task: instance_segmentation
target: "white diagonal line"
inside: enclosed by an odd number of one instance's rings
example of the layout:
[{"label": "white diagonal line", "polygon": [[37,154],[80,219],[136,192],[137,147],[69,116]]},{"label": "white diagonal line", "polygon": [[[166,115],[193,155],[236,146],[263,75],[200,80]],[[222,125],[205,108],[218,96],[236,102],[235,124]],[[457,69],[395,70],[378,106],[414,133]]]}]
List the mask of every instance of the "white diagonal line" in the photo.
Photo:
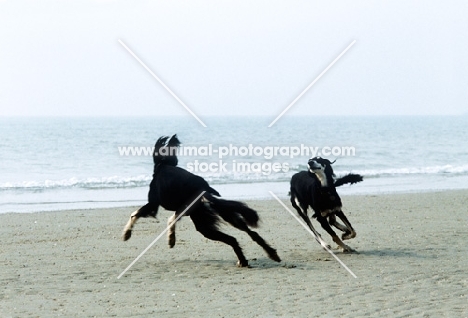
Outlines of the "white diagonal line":
[{"label": "white diagonal line", "polygon": [[170,94],[188,111],[202,126],[206,128],[207,127],[193,111],[181,100],[176,96],[168,86],[164,84],[160,78],[151,71],[138,57],[123,41],[119,39],[118,41],[135,59],[153,76]]},{"label": "white diagonal line", "polygon": [[269,128],[273,126],[295,103],[316,83],[340,58],[355,44],[356,40],[353,40],[351,44],[336,58],[335,59],[328,67],[321,72],[317,78],[315,78],[313,82],[307,86],[308,87],[288,105],[283,111],[283,112],[278,115],[274,121],[270,123]]},{"label": "white diagonal line", "polygon": [[312,236],[314,236],[317,241],[320,241],[322,247],[323,247],[342,265],[354,278],[358,278],[357,277],[339,258],[325,245],[327,245],[321,238],[317,236],[299,219],[282,201],[271,191],[268,192],[288,211]]},{"label": "white diagonal line", "polygon": [[146,247],[135,260],[116,278],[119,279],[138,261],[155,243],[169,230],[170,226],[171,227],[183,216],[194,203],[200,199],[200,197],[207,191],[204,191],[197,196],[178,217],[166,227],[166,228],[153,242],[149,244],[147,248]]}]

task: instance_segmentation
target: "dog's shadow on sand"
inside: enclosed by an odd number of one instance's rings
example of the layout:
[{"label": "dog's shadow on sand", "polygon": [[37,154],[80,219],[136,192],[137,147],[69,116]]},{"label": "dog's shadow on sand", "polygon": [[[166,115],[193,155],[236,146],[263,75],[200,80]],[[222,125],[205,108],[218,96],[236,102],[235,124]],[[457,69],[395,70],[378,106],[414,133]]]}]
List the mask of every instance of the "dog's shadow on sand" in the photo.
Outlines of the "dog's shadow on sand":
[{"label": "dog's shadow on sand", "polygon": [[[283,264],[283,262],[275,262],[267,258],[253,258],[248,260],[250,265],[245,268],[260,269],[268,269],[281,267]],[[236,266],[236,261],[226,260],[213,260],[208,259],[203,261],[198,262],[198,264],[203,265],[207,267],[215,267],[220,269],[232,267],[242,269]]]},{"label": "dog's shadow on sand", "polygon": [[421,258],[430,259],[435,258],[435,256],[426,254],[421,254],[420,252],[413,250],[404,248],[400,249],[380,248],[381,249],[360,250],[358,255],[369,256],[377,256],[397,258]]},{"label": "dog's shadow on sand", "polygon": [[[223,259],[204,259],[200,260],[186,259],[180,259],[182,260],[161,261],[157,264],[152,265],[156,269],[160,268],[175,267],[179,266],[181,269],[185,267],[190,268],[195,268],[197,267],[212,270],[218,270],[222,271],[228,269],[242,269],[236,265],[236,259],[229,260]],[[255,258],[249,259],[249,266],[245,268],[262,269],[267,269],[284,267],[283,261],[279,263],[271,260],[265,257],[266,258]]]}]

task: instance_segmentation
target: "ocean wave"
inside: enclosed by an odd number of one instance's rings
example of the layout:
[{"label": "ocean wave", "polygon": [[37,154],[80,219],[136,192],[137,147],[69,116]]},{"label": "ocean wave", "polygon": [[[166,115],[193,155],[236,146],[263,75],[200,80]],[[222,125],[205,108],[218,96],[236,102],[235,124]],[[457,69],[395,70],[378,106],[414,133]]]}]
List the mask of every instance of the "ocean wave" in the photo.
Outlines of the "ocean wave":
[{"label": "ocean wave", "polygon": [[31,190],[47,189],[68,188],[100,189],[105,188],[129,188],[147,186],[151,182],[152,176],[148,175],[138,175],[140,176],[126,177],[119,176],[101,177],[93,177],[81,179],[73,177],[68,179],[56,180],[32,181],[6,182],[0,184],[0,189],[7,190],[16,190],[20,189]]},{"label": "ocean wave", "polygon": [[358,169],[352,172],[357,173],[369,177],[382,177],[387,176],[410,175],[425,175],[446,174],[459,175],[468,174],[468,165],[455,166],[449,165],[444,165],[440,166],[417,167],[399,168],[375,169]]},{"label": "ocean wave", "polygon": [[[343,175],[349,173],[353,173],[360,174],[366,177],[380,177],[406,175],[431,175],[442,174],[461,175],[468,174],[468,164],[466,165],[461,165],[457,166],[449,165],[432,166],[422,167],[406,167],[394,168],[372,169],[365,169],[359,168],[344,170],[335,169],[335,174],[338,176]],[[306,165],[298,165],[291,168],[291,170],[296,172],[308,169]]]},{"label": "ocean wave", "polygon": [[[69,188],[95,189],[118,188],[129,188],[144,187],[148,186],[152,179],[152,175],[140,175],[128,177],[120,176],[79,178],[73,178],[58,180],[29,181],[9,182],[0,183],[0,190],[39,190]],[[412,167],[377,169],[361,169],[335,170],[335,173],[338,177],[348,173],[355,173],[363,175],[366,178],[372,178],[393,177],[415,175],[468,175],[468,165],[453,166],[451,165],[445,165],[441,166]],[[272,173],[267,175],[260,173],[235,173],[231,172],[223,173],[199,173],[199,175],[206,179],[209,183],[216,184],[251,183],[276,182],[288,182],[293,174],[299,171],[306,170],[306,166],[302,165],[298,165],[290,168],[287,172]]]}]

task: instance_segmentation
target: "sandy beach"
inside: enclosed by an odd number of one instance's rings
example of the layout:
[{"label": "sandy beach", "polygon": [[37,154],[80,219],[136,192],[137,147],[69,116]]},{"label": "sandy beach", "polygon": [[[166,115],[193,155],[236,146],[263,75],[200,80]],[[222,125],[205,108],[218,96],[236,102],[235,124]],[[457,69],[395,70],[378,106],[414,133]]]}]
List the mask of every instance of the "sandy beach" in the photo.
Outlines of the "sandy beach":
[{"label": "sandy beach", "polygon": [[[178,223],[176,247],[169,249],[165,235],[121,278],[116,278],[165,228],[169,212],[161,210],[157,219],[142,219],[136,225],[131,239],[125,243],[121,239],[121,232],[133,208],[61,211],[24,214],[14,213],[0,215],[1,228],[0,317],[128,317],[133,316],[164,317],[405,317],[468,317],[468,210],[468,190],[427,193],[350,196],[343,196],[344,210],[357,232],[357,238],[346,242],[360,254],[344,254],[336,249],[336,254],[358,277],[353,277],[328,253],[319,246],[315,241],[279,203],[273,200],[248,202],[260,215],[262,222],[257,231],[276,249],[283,262],[276,263],[267,258],[263,250],[244,233],[227,226],[222,229],[237,238],[250,262],[251,268],[237,268],[235,255],[229,246],[208,240],[196,232],[190,218],[184,218]],[[331,238],[313,221],[323,238],[331,244]]]}]

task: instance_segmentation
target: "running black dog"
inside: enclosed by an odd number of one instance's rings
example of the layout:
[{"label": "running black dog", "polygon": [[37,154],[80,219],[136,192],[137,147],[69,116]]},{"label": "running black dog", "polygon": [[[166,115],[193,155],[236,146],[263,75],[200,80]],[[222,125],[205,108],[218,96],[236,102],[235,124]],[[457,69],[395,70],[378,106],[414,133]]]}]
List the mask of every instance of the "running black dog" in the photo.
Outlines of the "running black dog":
[{"label": "running black dog", "polygon": [[[241,202],[220,199],[217,191],[209,186],[205,180],[177,166],[178,161],[176,151],[180,144],[175,134],[171,138],[164,136],[158,139],[155,145],[153,156],[154,162],[154,172],[148,196],[148,203],[131,214],[130,218],[123,231],[123,240],[128,240],[131,236],[132,228],[139,217],[156,217],[159,206],[171,211],[175,211],[174,215],[167,220],[170,225],[192,202],[193,204],[184,215],[190,216],[197,230],[207,238],[225,243],[232,247],[238,258],[238,267],[247,267],[248,263],[236,239],[218,230],[218,224],[222,219],[238,229],[244,231],[257,243],[263,248],[271,259],[277,262],[281,261],[275,249],[268,245],[259,234],[249,228],[257,226],[259,219],[257,212]],[[168,230],[168,241],[171,248],[175,245],[175,223]],[[198,200],[194,201],[202,192],[203,194]]]},{"label": "running black dog", "polygon": [[[330,226],[332,225],[345,233],[341,236],[343,240],[354,238],[357,234],[342,211],[342,202],[335,188],[348,183],[352,184],[362,181],[363,177],[357,174],[349,174],[341,178],[335,180],[335,176],[331,166],[334,162],[318,157],[308,160],[309,171],[302,171],[292,176],[290,192],[291,198],[291,204],[306,223],[314,234],[320,245],[319,234],[314,228],[307,214],[307,210],[309,206],[315,211],[313,216],[332,237],[334,242],[340,246],[344,252],[352,252],[354,250],[342,242]],[[340,224],[336,219],[336,215],[343,221],[345,225]]]}]

